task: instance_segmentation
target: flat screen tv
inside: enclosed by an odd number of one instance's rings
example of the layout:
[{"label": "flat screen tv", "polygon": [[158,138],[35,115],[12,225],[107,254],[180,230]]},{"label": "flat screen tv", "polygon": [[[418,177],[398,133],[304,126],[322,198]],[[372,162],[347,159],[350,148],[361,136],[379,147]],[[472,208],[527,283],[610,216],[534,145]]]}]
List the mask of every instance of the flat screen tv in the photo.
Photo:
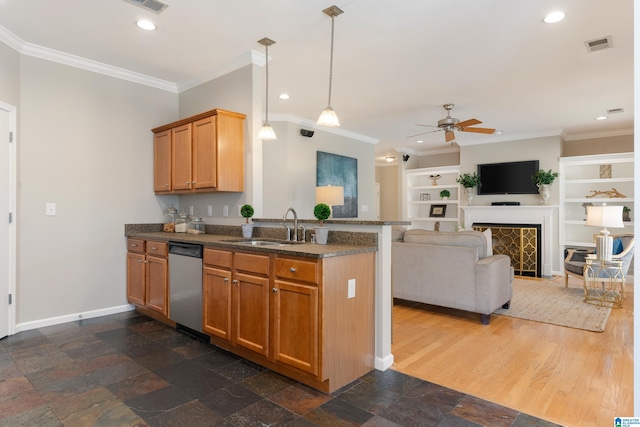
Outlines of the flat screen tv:
[{"label": "flat screen tv", "polygon": [[539,160],[524,161],[487,164],[478,164],[477,168],[477,172],[480,176],[481,184],[477,189],[478,195],[517,194],[538,194],[538,189],[531,179],[532,175],[539,169]]}]

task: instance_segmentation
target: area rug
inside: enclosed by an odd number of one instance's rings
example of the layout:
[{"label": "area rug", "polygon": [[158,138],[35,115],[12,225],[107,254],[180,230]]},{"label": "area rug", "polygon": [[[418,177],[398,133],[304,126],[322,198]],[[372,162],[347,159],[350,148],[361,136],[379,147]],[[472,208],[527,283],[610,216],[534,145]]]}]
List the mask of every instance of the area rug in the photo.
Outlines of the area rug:
[{"label": "area rug", "polygon": [[598,306],[584,302],[584,290],[580,288],[565,288],[562,280],[532,280],[515,278],[513,284],[513,295],[509,309],[498,309],[493,313],[501,315],[545,323],[603,333],[612,308]]}]

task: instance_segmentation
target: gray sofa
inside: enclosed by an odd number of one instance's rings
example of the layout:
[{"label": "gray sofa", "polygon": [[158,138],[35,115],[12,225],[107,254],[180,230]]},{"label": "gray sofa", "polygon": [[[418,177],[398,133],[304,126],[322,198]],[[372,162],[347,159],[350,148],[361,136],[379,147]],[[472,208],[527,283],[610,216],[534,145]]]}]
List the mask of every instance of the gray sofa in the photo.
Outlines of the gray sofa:
[{"label": "gray sofa", "polygon": [[392,249],[392,277],[393,297],[401,299],[479,313],[483,324],[489,324],[490,314],[500,307],[508,308],[512,295],[513,270],[508,255],[494,255],[486,256],[491,250],[484,233],[477,231],[449,232],[440,232],[418,229],[406,230],[394,227]]}]

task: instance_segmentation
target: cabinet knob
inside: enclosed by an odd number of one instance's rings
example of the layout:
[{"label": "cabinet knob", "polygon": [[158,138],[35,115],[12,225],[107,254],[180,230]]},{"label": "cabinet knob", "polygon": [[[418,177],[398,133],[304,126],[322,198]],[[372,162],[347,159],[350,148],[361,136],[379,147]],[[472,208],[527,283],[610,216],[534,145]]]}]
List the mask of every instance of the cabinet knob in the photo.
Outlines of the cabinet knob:
[{"label": "cabinet knob", "polygon": [[272,288],[272,292],[275,293],[277,292],[277,288]]},{"label": "cabinet knob", "polygon": [[191,183],[188,181],[187,180],[186,185],[189,185]]},{"label": "cabinet knob", "polygon": [[227,283],[229,280],[229,279],[225,277],[223,280],[223,282]]},{"label": "cabinet knob", "polygon": [[138,262],[141,263],[144,261],[139,259]]},{"label": "cabinet knob", "polygon": [[239,282],[238,280],[234,279],[232,282],[232,283],[237,285]]},{"label": "cabinet knob", "polygon": [[153,252],[154,251],[157,251],[157,247],[152,247]]},{"label": "cabinet knob", "polygon": [[289,269],[291,273],[295,273],[296,271],[297,270],[293,267],[289,267],[291,268]]},{"label": "cabinet knob", "polygon": [[131,247],[137,247],[137,244],[131,244]]},{"label": "cabinet knob", "polygon": [[192,181],[192,184],[194,185],[197,183],[194,181]]},{"label": "cabinet knob", "polygon": [[168,187],[169,185],[170,184],[166,183],[165,186]]}]

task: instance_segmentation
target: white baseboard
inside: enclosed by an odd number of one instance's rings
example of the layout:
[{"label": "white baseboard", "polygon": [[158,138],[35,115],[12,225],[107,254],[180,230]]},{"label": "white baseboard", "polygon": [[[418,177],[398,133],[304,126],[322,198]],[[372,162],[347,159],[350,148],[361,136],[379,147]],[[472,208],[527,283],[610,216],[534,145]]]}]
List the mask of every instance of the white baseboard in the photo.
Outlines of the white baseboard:
[{"label": "white baseboard", "polygon": [[134,310],[136,306],[129,304],[113,307],[96,310],[49,318],[16,324],[15,333],[64,323],[114,314]]},{"label": "white baseboard", "polygon": [[394,357],[393,354],[390,354],[384,357],[385,358],[376,357],[374,361],[374,365],[376,370],[384,371],[386,370],[393,365],[394,361]]}]

